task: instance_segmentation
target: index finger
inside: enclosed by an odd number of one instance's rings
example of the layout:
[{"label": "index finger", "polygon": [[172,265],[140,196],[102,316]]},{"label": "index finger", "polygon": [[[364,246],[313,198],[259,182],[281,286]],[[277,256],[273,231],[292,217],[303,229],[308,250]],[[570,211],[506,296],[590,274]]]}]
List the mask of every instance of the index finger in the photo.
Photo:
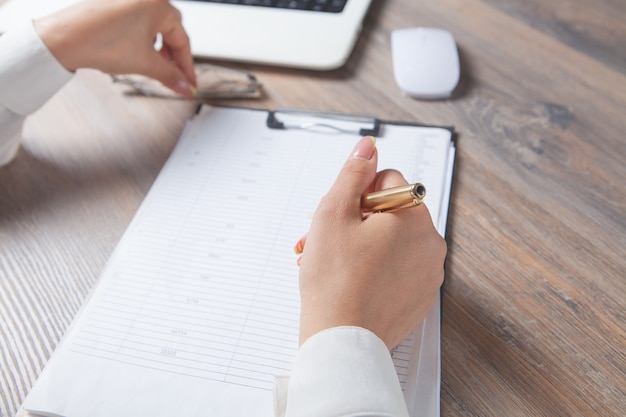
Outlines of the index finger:
[{"label": "index finger", "polygon": [[409,184],[404,177],[399,171],[392,169],[386,169],[377,173],[374,182],[372,183],[371,190],[368,190],[368,192],[372,192]]}]

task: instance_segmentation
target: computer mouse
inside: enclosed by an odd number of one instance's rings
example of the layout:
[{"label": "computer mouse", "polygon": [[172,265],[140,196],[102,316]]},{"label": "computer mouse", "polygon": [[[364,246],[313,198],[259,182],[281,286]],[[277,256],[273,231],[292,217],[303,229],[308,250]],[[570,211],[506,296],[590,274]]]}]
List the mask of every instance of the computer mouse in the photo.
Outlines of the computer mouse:
[{"label": "computer mouse", "polygon": [[424,99],[441,99],[449,97],[457,85],[460,78],[460,65],[458,52],[455,40],[451,33],[443,29],[422,27],[395,29],[391,34],[392,61],[395,80],[403,92],[412,97]]}]

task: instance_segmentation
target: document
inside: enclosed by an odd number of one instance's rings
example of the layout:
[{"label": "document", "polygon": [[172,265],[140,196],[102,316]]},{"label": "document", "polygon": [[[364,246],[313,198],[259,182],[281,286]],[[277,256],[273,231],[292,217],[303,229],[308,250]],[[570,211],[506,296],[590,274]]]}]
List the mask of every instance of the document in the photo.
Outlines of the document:
[{"label": "document", "polygon": [[[273,416],[273,377],[288,374],[298,346],[299,305],[298,270],[293,245],[309,228],[311,218],[322,196],[327,192],[360,136],[356,133],[361,122],[337,119],[322,123],[308,123],[309,116],[291,116],[290,127],[279,129],[268,127],[268,111],[203,106],[187,127],[111,257],[96,286],[21,407],[31,415],[74,417],[199,416],[226,417]],[[427,190],[425,202],[440,233],[444,235],[455,149],[451,129],[382,122],[378,133],[379,169],[396,168],[411,182],[422,182]],[[440,356],[440,310],[439,303],[415,332],[393,351],[393,360],[412,416],[439,416]]]}]

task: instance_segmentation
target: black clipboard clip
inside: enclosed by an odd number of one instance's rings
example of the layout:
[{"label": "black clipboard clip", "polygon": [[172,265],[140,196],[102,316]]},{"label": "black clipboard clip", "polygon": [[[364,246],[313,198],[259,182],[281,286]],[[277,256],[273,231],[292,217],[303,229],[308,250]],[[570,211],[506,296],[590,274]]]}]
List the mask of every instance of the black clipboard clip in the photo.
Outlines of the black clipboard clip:
[{"label": "black clipboard clip", "polygon": [[[291,109],[280,109],[275,111],[269,111],[266,124],[269,129],[277,129],[324,130],[334,131],[340,133],[350,133],[362,136],[379,136],[381,121],[374,117],[365,115],[356,115],[318,111]],[[289,124],[279,120],[277,114],[291,115],[312,118],[310,122],[294,124]],[[332,121],[345,121],[366,124],[368,127],[349,129],[335,125]]]}]

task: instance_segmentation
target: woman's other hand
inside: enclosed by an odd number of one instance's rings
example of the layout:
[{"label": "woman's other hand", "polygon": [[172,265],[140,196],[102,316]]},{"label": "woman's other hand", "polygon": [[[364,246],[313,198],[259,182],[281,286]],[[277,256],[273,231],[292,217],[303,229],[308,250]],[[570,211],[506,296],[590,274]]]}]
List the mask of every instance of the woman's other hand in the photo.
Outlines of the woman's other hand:
[{"label": "woman's other hand", "polygon": [[[140,74],[154,78],[173,90],[187,97],[192,97],[196,82],[188,37],[182,25],[180,12],[166,0],[85,0],[34,22],[35,28],[48,48],[61,64],[71,72],[79,68],[92,68],[113,74]],[[162,35],[162,46],[158,52],[154,46],[158,34]]]}]

